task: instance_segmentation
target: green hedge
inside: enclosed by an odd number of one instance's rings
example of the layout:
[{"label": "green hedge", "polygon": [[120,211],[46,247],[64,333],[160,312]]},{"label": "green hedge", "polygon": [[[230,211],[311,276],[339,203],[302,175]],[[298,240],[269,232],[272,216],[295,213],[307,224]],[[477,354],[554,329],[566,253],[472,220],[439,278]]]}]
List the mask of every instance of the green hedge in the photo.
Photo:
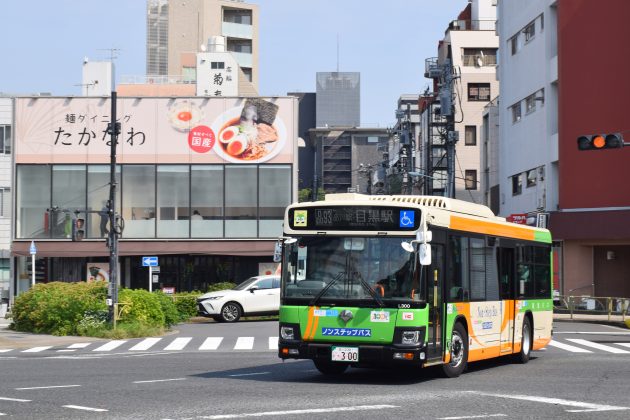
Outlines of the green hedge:
[{"label": "green hedge", "polygon": [[212,284],[208,287],[207,292],[211,292],[229,289],[236,287],[236,284],[231,282],[222,282],[218,283]]},{"label": "green hedge", "polygon": [[58,335],[76,335],[79,323],[88,311],[103,311],[107,309],[105,300],[107,295],[107,286],[106,282],[74,283],[53,282],[45,284],[38,284],[33,288],[17,297],[12,309],[13,321],[13,330]]},{"label": "green hedge", "polygon": [[178,293],[172,296],[173,300],[178,312],[180,321],[185,321],[197,315],[197,298],[201,296],[201,292],[185,292],[183,293]]}]

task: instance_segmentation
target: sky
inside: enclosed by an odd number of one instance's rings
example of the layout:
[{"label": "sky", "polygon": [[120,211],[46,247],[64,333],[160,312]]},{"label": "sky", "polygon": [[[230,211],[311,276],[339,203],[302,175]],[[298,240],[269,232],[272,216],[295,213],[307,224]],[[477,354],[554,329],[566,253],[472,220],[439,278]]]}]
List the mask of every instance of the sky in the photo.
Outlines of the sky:
[{"label": "sky", "polygon": [[[337,39],[339,39],[339,70],[361,72],[361,125],[371,127],[392,127],[398,97],[403,94],[423,92],[430,82],[423,77],[425,59],[436,55],[438,41],[443,38],[446,27],[467,4],[466,0],[249,0],[260,6],[259,26],[259,92],[262,96],[281,95],[294,91],[315,92],[315,73],[319,71],[335,71],[337,67]],[[48,91],[54,95],[79,95],[83,57],[93,60],[109,60],[111,47],[118,49],[115,62],[117,78],[123,75],[144,75],[146,58],[146,0],[0,0],[0,92],[7,94],[29,94]]]}]

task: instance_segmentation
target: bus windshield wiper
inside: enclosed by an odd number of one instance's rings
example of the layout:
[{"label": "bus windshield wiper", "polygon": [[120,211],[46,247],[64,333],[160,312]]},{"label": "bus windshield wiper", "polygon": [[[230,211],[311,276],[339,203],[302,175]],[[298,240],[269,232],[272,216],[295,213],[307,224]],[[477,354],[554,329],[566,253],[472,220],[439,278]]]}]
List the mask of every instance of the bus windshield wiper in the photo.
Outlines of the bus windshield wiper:
[{"label": "bus windshield wiper", "polygon": [[363,278],[360,272],[356,271],[352,273],[352,274],[359,278],[361,285],[365,288],[372,298],[376,301],[379,306],[379,307],[383,308],[384,304],[382,300]]},{"label": "bus windshield wiper", "polygon": [[310,301],[309,306],[315,306],[318,301],[327,291],[327,290],[341,278],[346,274],[344,271],[341,271]]}]

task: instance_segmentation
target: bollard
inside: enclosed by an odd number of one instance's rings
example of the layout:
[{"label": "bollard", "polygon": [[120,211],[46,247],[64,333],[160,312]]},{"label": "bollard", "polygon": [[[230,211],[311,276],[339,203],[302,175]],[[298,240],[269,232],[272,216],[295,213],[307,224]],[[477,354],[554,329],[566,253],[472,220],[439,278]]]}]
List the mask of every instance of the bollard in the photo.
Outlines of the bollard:
[{"label": "bollard", "polygon": [[573,296],[569,296],[568,300],[570,313],[570,318],[572,321],[573,317]]},{"label": "bollard", "polygon": [[612,306],[612,298],[608,297],[607,299],[608,315],[608,320],[610,323],[611,318]]}]

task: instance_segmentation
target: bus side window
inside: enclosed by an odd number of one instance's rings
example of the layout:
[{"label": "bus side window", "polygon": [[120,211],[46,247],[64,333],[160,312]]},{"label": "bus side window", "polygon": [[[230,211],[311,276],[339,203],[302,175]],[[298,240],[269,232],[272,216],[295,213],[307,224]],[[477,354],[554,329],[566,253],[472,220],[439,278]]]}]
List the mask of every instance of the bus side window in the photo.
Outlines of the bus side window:
[{"label": "bus side window", "polygon": [[513,299],[512,290],[513,279],[514,255],[514,250],[511,248],[503,248],[503,246],[498,254],[500,271],[499,279],[500,283],[500,299]]}]

